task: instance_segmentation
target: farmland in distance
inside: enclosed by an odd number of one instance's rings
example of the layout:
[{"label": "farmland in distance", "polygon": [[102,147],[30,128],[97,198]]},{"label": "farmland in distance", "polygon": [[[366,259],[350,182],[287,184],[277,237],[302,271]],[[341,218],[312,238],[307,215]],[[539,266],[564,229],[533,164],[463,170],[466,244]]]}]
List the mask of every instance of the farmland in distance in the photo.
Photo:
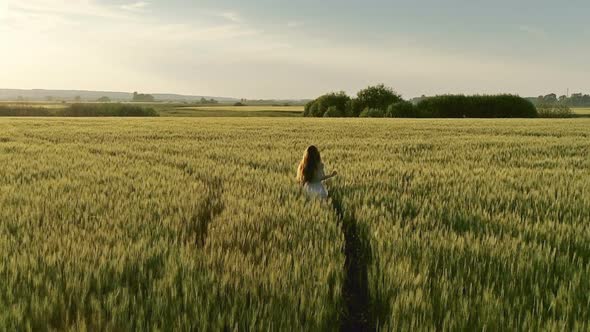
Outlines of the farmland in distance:
[{"label": "farmland in distance", "polygon": [[572,109],[575,115],[581,115],[590,116],[590,108],[574,108]]},{"label": "farmland in distance", "polygon": [[240,106],[221,105],[217,106],[195,106],[168,108],[163,108],[160,112],[160,116],[202,117],[299,117],[303,115],[303,106],[272,106],[268,105],[246,106]]},{"label": "farmland in distance", "polygon": [[[303,105],[282,106],[274,105],[253,105],[245,106],[223,105],[186,105],[182,103],[176,103],[156,102],[152,103],[130,102],[124,102],[125,105],[133,105],[148,108],[152,108],[156,110],[160,116],[165,117],[301,117],[303,114]],[[4,107],[13,108],[34,108],[47,109],[51,115],[59,111],[67,108],[77,102],[34,102],[28,101],[24,102],[10,101],[0,101],[0,108]],[[96,105],[108,105],[111,103],[85,102],[81,104]]]}]

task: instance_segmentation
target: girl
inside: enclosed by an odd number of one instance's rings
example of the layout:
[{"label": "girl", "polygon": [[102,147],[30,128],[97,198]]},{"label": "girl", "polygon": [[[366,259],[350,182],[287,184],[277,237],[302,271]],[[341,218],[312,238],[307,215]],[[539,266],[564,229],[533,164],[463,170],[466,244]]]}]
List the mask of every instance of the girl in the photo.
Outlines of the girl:
[{"label": "girl", "polygon": [[307,148],[299,165],[297,175],[297,180],[303,187],[306,191],[308,195],[322,198],[323,199],[327,199],[329,193],[321,182],[336,176],[338,172],[334,171],[330,175],[326,176],[324,172],[324,164],[322,163],[319,151],[316,147],[312,145]]}]

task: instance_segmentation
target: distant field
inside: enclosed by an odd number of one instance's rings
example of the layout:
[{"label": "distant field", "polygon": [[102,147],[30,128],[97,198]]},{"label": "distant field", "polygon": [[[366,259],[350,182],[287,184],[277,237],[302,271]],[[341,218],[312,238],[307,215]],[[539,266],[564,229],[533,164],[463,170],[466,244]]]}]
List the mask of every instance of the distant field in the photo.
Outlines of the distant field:
[{"label": "distant field", "polygon": [[1,106],[12,107],[35,107],[51,109],[61,109],[65,108],[69,105],[68,103],[54,102],[28,102],[30,101],[24,102],[4,101],[0,101],[0,108]]},{"label": "distant field", "polygon": [[[132,104],[139,105],[143,107],[151,107],[157,110],[160,115],[164,117],[297,117],[301,116],[305,106],[273,106],[267,105],[245,106],[222,105],[210,106],[187,106],[180,103],[144,103],[126,102],[123,104]],[[31,107],[46,108],[50,110],[59,110],[65,108],[77,102],[45,101],[26,101],[22,102],[14,101],[0,101],[0,107],[4,106],[13,107]],[[590,116],[590,107],[585,108],[572,108],[573,112],[580,117],[585,117]],[[96,104],[96,102],[88,102],[84,101],[83,104]]]},{"label": "distant field", "polygon": [[[21,107],[37,107],[42,108],[57,109],[66,108],[70,105],[75,104],[101,104],[103,103],[92,101],[79,101],[81,102],[69,101],[64,102],[58,101],[21,101],[23,102],[15,101],[0,101],[0,106]],[[114,101],[110,103],[118,103],[138,105],[146,107],[153,107],[168,108],[177,107],[183,104],[175,103],[154,103],[132,102],[124,102]]]},{"label": "distant field", "polygon": [[[215,106],[187,106],[177,103],[141,103],[127,102],[124,104],[130,104],[139,105],[143,107],[151,107],[157,110],[161,116],[178,117],[298,117],[302,115],[303,110],[303,106],[272,106],[268,105],[246,106],[221,105]],[[37,102],[32,102],[28,101],[24,102],[6,101],[1,101],[0,107],[4,106],[11,107],[26,107],[45,108],[51,110],[65,109],[76,102],[66,102],[68,103],[43,101]],[[97,104],[93,102],[80,102],[84,104]]]},{"label": "distant field", "polygon": [[183,109],[199,110],[220,111],[220,110],[225,111],[273,111],[296,112],[303,112],[303,106],[271,106],[267,105],[249,106],[235,106],[221,105],[219,106],[203,106],[187,107],[183,107]]},{"label": "distant field", "polygon": [[161,108],[160,111],[161,116],[177,116],[200,117],[288,117],[301,116],[303,111],[303,106],[266,106],[262,105],[256,106],[239,106],[222,105],[218,106],[200,106],[178,107],[170,109]]}]

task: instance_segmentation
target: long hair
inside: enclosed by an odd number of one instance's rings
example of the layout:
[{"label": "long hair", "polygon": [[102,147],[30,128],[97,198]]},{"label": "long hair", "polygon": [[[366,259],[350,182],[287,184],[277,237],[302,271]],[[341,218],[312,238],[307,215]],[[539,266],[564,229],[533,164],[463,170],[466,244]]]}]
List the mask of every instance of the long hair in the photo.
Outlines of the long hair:
[{"label": "long hair", "polygon": [[321,163],[321,157],[319,151],[316,146],[310,145],[305,151],[302,159],[298,167],[297,176],[297,180],[300,185],[304,185],[312,180],[314,174],[319,167]]}]

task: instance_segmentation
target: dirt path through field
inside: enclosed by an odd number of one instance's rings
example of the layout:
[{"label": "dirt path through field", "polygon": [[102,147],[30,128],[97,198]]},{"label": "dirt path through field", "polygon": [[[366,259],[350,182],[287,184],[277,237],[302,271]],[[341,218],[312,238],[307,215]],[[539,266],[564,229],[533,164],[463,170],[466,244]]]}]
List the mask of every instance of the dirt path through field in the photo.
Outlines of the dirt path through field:
[{"label": "dirt path through field", "polygon": [[341,197],[338,191],[334,190],[332,194],[332,205],[340,221],[345,240],[345,245],[344,249],[345,257],[345,277],[342,292],[344,298],[345,308],[341,320],[341,331],[375,331],[375,326],[371,312],[371,303],[369,295],[368,282],[368,266],[370,258],[370,243],[367,235],[359,229],[357,222],[354,216],[354,212],[345,211],[342,205]]}]

